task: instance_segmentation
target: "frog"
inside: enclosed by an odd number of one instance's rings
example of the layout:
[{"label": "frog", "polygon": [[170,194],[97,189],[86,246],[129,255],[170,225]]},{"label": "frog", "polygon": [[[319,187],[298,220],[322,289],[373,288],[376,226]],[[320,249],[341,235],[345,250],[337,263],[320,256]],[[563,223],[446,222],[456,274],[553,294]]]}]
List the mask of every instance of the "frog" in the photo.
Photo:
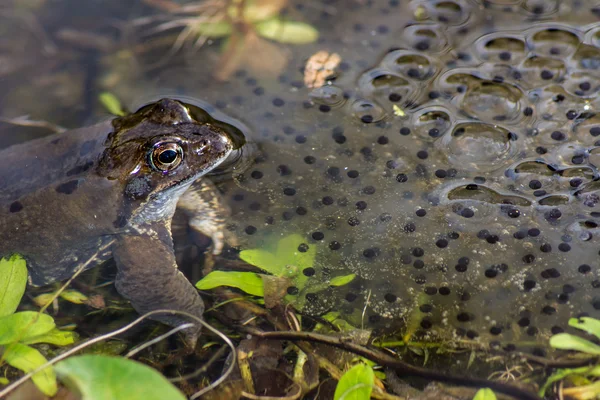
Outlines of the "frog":
[{"label": "frog", "polygon": [[[171,221],[176,210],[181,210],[188,219],[191,229],[212,239],[213,254],[220,254],[224,245],[224,227],[229,213],[215,186],[206,175],[225,163],[245,143],[244,134],[234,125],[216,119],[203,109],[191,103],[169,98],[163,98],[142,107],[135,112],[90,126],[13,145],[0,151],[0,257],[18,254],[25,258],[28,270],[28,283],[32,286],[41,286],[65,280],[82,271],[114,258],[117,268],[115,288],[141,314],[161,309],[182,311],[202,319],[204,304],[198,292],[178,268],[173,248]],[[184,338],[187,345],[193,347],[200,335],[201,325],[180,314],[155,314],[154,319],[171,326],[192,322],[193,326],[184,330]]]}]

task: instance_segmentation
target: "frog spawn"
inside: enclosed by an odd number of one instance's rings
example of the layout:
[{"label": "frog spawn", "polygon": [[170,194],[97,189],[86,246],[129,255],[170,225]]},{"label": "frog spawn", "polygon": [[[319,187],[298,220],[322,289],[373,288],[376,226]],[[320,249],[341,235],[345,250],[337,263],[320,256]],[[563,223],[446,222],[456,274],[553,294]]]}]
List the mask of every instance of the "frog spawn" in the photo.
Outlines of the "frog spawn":
[{"label": "frog spawn", "polygon": [[[275,80],[259,80],[249,71],[238,71],[232,81],[209,91],[213,83],[194,69],[205,100],[250,125],[260,150],[252,166],[223,189],[235,214],[228,228],[238,237],[241,249],[259,248],[295,233],[305,237],[297,249],[315,248],[318,254],[313,267],[301,272],[310,279],[305,290],[292,287],[287,292],[303,296],[304,312],[319,314],[335,310],[357,327],[392,329],[430,339],[457,335],[488,340],[546,343],[543,338],[566,327],[567,318],[584,313],[598,316],[597,237],[600,198],[595,185],[598,157],[596,110],[598,48],[597,27],[581,27],[582,21],[594,22],[593,2],[564,3],[556,9],[543,6],[551,2],[488,0],[483,8],[475,1],[426,1],[392,2],[350,2],[344,14],[344,31],[337,31],[329,16],[304,8],[307,20],[316,22],[323,36],[320,43],[296,51],[289,69]],[[322,88],[302,88],[301,66],[314,54],[323,50],[339,53],[342,59],[333,78]],[[319,283],[353,272],[359,276],[346,286],[321,290]],[[172,87],[178,75],[167,71],[158,83]],[[178,87],[192,84],[186,79]]]}]

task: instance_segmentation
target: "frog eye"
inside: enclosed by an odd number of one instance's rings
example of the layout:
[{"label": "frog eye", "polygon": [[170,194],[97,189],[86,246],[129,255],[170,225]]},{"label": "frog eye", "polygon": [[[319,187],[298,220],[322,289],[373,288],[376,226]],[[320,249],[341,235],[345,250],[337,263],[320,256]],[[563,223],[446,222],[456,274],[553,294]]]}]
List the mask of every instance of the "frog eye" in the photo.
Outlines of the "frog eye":
[{"label": "frog eye", "polygon": [[175,169],[181,162],[183,158],[183,149],[178,143],[174,143],[158,143],[153,150],[150,157],[150,162],[152,167],[160,171],[167,171]]}]

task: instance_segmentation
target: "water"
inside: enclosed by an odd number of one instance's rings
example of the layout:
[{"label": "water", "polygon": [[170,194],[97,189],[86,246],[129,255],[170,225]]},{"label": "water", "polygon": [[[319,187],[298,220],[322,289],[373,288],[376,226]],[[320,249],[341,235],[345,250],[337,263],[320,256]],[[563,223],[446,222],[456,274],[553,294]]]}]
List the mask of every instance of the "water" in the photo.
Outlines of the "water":
[{"label": "water", "polygon": [[[199,50],[179,52],[160,64],[177,34],[154,34],[144,43],[139,34],[149,32],[158,22],[135,29],[115,30],[129,20],[157,13],[139,3],[126,8],[116,1],[100,11],[91,30],[117,43],[109,49],[78,49],[55,38],[63,28],[80,28],[94,14],[78,2],[69,3],[75,19],[58,18],[49,5],[36,10],[56,50],[51,56],[35,35],[23,45],[9,45],[12,58],[30,67],[3,72],[1,104],[4,116],[23,115],[73,126],[96,120],[103,114],[95,99],[100,90],[110,90],[132,109],[157,96],[176,95],[196,97],[248,125],[249,135],[260,149],[251,168],[221,185],[234,213],[229,229],[240,244],[225,255],[234,259],[239,250],[269,247],[287,236],[299,234],[298,251],[316,251],[314,266],[304,271],[306,286],[287,288],[306,313],[321,315],[334,310],[354,326],[371,328],[421,340],[471,339],[542,351],[550,335],[566,330],[569,317],[600,314],[599,243],[600,195],[598,181],[600,127],[598,91],[600,87],[600,9],[594,1],[376,1],[349,1],[291,2],[285,11],[286,18],[311,23],[321,34],[317,43],[293,45],[246,38],[240,66],[224,62],[221,40],[210,41]],[[323,49],[342,58],[334,77],[325,87],[310,89],[304,85],[303,68],[309,56]],[[352,273],[358,276],[351,284],[323,290],[319,283]],[[215,73],[232,69],[224,82],[215,78]]]}]

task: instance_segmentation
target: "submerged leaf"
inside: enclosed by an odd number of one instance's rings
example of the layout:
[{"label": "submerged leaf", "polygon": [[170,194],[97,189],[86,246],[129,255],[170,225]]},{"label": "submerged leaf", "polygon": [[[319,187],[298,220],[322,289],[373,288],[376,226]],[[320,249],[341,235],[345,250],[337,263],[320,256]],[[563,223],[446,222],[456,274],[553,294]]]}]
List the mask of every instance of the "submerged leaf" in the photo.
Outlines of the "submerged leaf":
[{"label": "submerged leaf", "polygon": [[263,282],[259,274],[251,272],[219,271],[213,271],[196,283],[196,287],[200,290],[208,290],[223,286],[235,287],[249,294],[260,297],[264,296]]},{"label": "submerged leaf", "polygon": [[126,114],[120,102],[117,97],[113,94],[109,92],[103,92],[99,94],[99,100],[103,107],[111,114],[118,116],[125,116]]},{"label": "submerged leaf", "polygon": [[308,24],[294,21],[283,21],[277,18],[276,18],[258,23],[255,26],[256,30],[260,36],[275,41],[282,43],[297,44],[305,44],[315,42],[319,36],[318,30]]},{"label": "submerged leaf", "polygon": [[46,314],[30,311],[25,311],[0,318],[0,345],[13,343],[19,341],[26,341],[34,337],[45,334],[55,328],[55,324],[53,318]]},{"label": "submerged leaf", "polygon": [[483,388],[479,390],[478,390],[473,399],[474,400],[496,400],[497,398],[495,394],[491,389],[487,388]]},{"label": "submerged leaf", "polygon": [[[37,350],[24,344],[16,343],[5,348],[3,356],[7,363],[13,367],[28,373],[36,369],[47,362],[46,358]],[[57,391],[56,375],[51,365],[34,374],[32,379],[36,386],[46,395],[51,397],[55,395]]]},{"label": "submerged leaf", "polygon": [[565,350],[574,350],[583,352],[594,355],[600,355],[600,346],[580,337],[566,333],[562,333],[554,335],[550,339],[550,345],[554,348]]},{"label": "submerged leaf", "polygon": [[339,276],[332,278],[330,282],[330,286],[334,286],[337,287],[345,285],[351,282],[356,276],[356,274],[348,274],[350,275]]},{"label": "submerged leaf", "polygon": [[165,399],[180,400],[185,400],[184,395],[163,376],[155,370],[141,363],[124,358],[100,355],[83,355],[68,358],[58,363],[55,368],[56,372],[61,380],[70,387],[80,393],[83,400],[161,400]]},{"label": "submerged leaf", "polygon": [[227,36],[232,34],[233,30],[232,24],[228,22],[221,22],[202,22],[195,25],[192,28],[195,33],[211,38],[218,38]]},{"label": "submerged leaf", "polygon": [[82,293],[76,290],[68,289],[66,290],[65,290],[60,293],[60,297],[67,301],[68,301],[75,304],[84,304],[88,299],[88,297]]},{"label": "submerged leaf", "polygon": [[27,281],[27,270],[25,261],[20,255],[14,255],[7,259],[4,258],[0,259],[0,317],[6,316],[15,312],[20,302],[25,290]]},{"label": "submerged leaf", "polygon": [[374,373],[372,367],[369,366],[363,363],[359,363],[346,372],[341,378],[337,384],[334,396],[334,400],[366,400],[370,399],[371,394],[374,383]]}]

